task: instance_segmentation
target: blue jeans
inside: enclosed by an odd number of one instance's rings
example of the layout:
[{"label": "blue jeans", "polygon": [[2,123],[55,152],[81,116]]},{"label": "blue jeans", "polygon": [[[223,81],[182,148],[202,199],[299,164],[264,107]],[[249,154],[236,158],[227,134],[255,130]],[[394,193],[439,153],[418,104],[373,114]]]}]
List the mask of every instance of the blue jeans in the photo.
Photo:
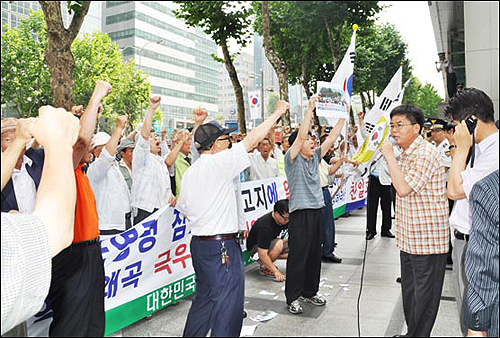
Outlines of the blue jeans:
[{"label": "blue jeans", "polygon": [[[205,241],[194,235],[190,244],[193,265],[196,276],[196,292],[187,319],[183,337],[205,337],[211,328],[211,336],[239,337],[243,321],[244,299],[244,263],[240,245],[234,240],[215,240]],[[221,264],[221,254],[222,242],[224,242],[229,260],[229,268]]]},{"label": "blue jeans", "polygon": [[333,211],[332,200],[330,192],[328,189],[323,189],[323,194],[325,206],[322,210],[324,221],[323,233],[322,240],[322,256],[331,258],[334,254],[335,246],[335,224],[334,220]]}]

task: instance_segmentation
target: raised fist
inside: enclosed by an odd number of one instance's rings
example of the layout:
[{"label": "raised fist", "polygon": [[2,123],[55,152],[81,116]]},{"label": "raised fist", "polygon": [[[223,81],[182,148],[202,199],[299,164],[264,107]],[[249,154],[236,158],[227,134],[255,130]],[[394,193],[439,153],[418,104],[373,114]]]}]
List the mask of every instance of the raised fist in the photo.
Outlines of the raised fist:
[{"label": "raised fist", "polygon": [[73,106],[71,109],[71,113],[76,116],[79,117],[81,117],[82,116],[84,112],[82,104],[78,106]]},{"label": "raised fist", "polygon": [[159,96],[155,96],[149,99],[151,109],[154,110],[156,110],[158,107],[161,101],[161,97]]},{"label": "raised fist", "polygon": [[112,88],[111,84],[107,82],[101,80],[97,80],[95,87],[94,92],[98,97],[101,101],[110,91],[111,93]]},{"label": "raised fist", "polygon": [[315,95],[313,96],[309,99],[308,108],[309,110],[313,110],[316,106],[316,103],[319,98],[319,96]]},{"label": "raised fist", "polygon": [[276,110],[279,110],[281,114],[284,114],[290,107],[289,103],[283,100],[279,100],[277,103],[276,108]]},{"label": "raised fist", "polygon": [[207,110],[204,108],[196,108],[194,111],[194,115],[195,123],[197,123],[202,124],[204,121],[208,116]]},{"label": "raised fist", "polygon": [[167,137],[167,130],[163,129],[161,132],[161,141],[165,141]]},{"label": "raised fist", "polygon": [[72,147],[77,139],[80,127],[79,120],[69,112],[62,108],[56,108],[49,106],[44,106],[39,109],[39,117],[29,125],[29,131],[42,146],[47,149],[53,146],[67,146]]},{"label": "raised fist", "polygon": [[358,117],[361,122],[364,118],[365,114],[363,111],[359,111],[357,114]]},{"label": "raised fist", "polygon": [[21,141],[25,144],[26,144],[30,141],[32,136],[30,132],[29,133],[29,128],[30,124],[34,122],[37,119],[33,118],[30,118],[26,119],[21,119],[17,121],[17,125],[15,133],[15,139]]},{"label": "raised fist", "polygon": [[128,116],[126,115],[122,115],[117,117],[117,122],[116,127],[122,129],[120,130],[124,130],[126,127],[128,120]]}]

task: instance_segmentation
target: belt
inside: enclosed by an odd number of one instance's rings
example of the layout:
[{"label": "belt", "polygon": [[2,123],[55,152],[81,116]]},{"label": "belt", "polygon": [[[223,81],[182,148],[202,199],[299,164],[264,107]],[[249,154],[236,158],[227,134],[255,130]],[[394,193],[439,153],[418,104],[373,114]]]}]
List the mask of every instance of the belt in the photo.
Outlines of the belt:
[{"label": "belt", "polygon": [[237,239],[237,233],[233,233],[231,234],[222,234],[210,236],[196,236],[198,237],[202,240],[204,241],[217,240],[226,240]]},{"label": "belt", "polygon": [[94,239],[82,242],[73,242],[72,245],[81,246],[88,246],[97,243],[99,243],[99,237],[94,238]]},{"label": "belt", "polygon": [[469,241],[469,235],[465,234],[462,233],[455,229],[454,231],[454,235],[456,239]]},{"label": "belt", "polygon": [[326,187],[322,187],[322,190],[328,190],[329,188],[329,186],[324,186]]}]

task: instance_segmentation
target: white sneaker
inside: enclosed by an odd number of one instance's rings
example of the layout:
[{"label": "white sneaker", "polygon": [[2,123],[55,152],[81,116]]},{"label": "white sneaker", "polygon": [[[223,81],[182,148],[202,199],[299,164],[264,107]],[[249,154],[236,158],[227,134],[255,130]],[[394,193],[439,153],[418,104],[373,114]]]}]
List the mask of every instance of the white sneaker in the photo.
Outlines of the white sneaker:
[{"label": "white sneaker", "polygon": [[322,306],[326,305],[326,300],[317,294],[310,298],[309,298],[301,296],[297,299],[301,302],[308,303],[310,303],[317,306]]},{"label": "white sneaker", "polygon": [[298,300],[295,300],[290,304],[288,309],[290,313],[294,314],[298,314],[303,313],[303,309],[300,304]]}]

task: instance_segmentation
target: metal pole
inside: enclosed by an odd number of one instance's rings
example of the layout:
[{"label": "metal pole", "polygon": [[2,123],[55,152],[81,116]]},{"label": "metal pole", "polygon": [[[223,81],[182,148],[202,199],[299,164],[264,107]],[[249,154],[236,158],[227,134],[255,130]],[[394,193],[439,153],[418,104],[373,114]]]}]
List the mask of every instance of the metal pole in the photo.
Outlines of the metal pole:
[{"label": "metal pole", "polygon": [[261,123],[264,122],[264,102],[265,104],[264,95],[264,72],[262,67],[261,69]]}]

